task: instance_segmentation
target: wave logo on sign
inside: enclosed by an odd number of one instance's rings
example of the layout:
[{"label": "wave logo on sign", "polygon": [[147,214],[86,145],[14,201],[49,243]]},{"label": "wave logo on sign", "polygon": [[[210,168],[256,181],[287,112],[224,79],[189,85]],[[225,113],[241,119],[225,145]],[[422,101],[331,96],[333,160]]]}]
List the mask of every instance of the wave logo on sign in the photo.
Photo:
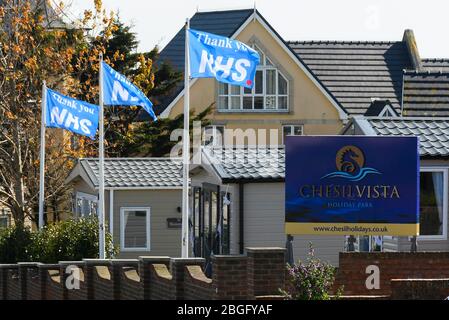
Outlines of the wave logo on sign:
[{"label": "wave logo on sign", "polygon": [[350,181],[359,181],[363,179],[367,176],[373,174],[381,174],[381,172],[374,168],[369,167],[365,167],[365,157],[361,149],[352,145],[342,147],[337,153],[336,156],[336,165],[337,171],[335,171],[325,175],[320,179],[331,178],[341,178],[346,179]]}]

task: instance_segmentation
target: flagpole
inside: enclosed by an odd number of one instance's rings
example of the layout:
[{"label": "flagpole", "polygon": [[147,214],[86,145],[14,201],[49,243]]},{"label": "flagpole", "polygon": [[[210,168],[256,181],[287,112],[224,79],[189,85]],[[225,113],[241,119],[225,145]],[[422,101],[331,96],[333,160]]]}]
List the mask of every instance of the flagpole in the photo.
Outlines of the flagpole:
[{"label": "flagpole", "polygon": [[46,93],[47,91],[46,82],[44,79],[42,86],[41,112],[41,123],[40,138],[41,142],[40,147],[40,173],[39,180],[40,178],[39,185],[39,216],[38,225],[39,229],[42,229],[44,225],[44,191],[45,183],[44,185],[45,173],[45,132],[46,110]]},{"label": "flagpole", "polygon": [[190,101],[189,92],[190,69],[189,50],[189,33],[190,23],[188,18],[186,19],[185,36],[185,61],[184,84],[184,119],[183,142],[183,179],[182,202],[182,258],[188,258],[189,254],[189,239],[188,232],[189,225],[188,221],[189,215],[189,157],[190,153],[189,118],[189,99]]},{"label": "flagpole", "polygon": [[103,85],[103,68],[102,66],[103,56],[104,55],[100,54],[99,81],[99,201],[98,208],[99,230],[99,259],[105,259],[105,232],[104,197],[104,120]]}]

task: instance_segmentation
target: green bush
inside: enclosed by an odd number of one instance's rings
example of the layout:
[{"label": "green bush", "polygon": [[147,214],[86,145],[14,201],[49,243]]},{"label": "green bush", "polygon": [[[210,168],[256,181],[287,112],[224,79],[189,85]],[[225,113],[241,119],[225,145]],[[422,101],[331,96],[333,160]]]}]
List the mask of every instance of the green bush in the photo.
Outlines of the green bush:
[{"label": "green bush", "polygon": [[[292,266],[287,265],[288,274],[287,281],[287,289],[284,291],[281,290],[287,300],[331,300],[330,292],[333,286],[336,268],[329,264],[322,261],[314,256],[314,250],[310,243],[310,248],[306,262],[300,261]],[[336,297],[338,298],[340,290],[338,290]]]},{"label": "green bush", "polygon": [[18,225],[7,228],[0,230],[0,263],[15,263],[19,261],[29,261],[29,251],[33,246],[34,236],[32,232],[27,228],[22,225]]},{"label": "green bush", "polygon": [[[99,237],[99,232],[98,221],[96,217],[87,217],[89,218],[73,219],[45,226],[40,232],[31,232],[26,228],[18,226],[9,228],[0,235],[0,263],[15,263],[21,261],[37,261],[45,263],[56,263],[59,261],[76,261],[85,258],[98,258],[99,245],[98,241]],[[113,244],[111,235],[106,232],[106,254],[107,258],[112,258],[117,254],[118,250]]]}]

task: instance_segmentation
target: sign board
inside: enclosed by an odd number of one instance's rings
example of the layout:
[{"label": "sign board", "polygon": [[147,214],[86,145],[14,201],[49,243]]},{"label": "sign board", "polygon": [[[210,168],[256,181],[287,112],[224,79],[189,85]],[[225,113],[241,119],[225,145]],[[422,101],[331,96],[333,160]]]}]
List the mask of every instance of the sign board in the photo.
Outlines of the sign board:
[{"label": "sign board", "polygon": [[182,218],[167,218],[167,228],[172,229],[181,229],[182,225]]},{"label": "sign board", "polygon": [[285,234],[350,235],[383,235],[406,236],[417,235],[419,230],[419,158],[417,137],[379,137],[357,136],[292,136],[286,138],[285,219]]}]

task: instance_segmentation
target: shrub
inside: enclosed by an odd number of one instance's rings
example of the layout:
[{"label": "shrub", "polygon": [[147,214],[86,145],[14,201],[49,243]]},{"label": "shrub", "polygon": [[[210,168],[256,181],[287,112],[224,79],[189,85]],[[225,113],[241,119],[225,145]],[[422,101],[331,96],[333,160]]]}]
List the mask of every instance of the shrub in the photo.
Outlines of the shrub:
[{"label": "shrub", "polygon": [[[99,236],[98,218],[94,217],[87,217],[89,218],[73,219],[45,226],[40,232],[31,232],[27,229],[19,226],[10,228],[5,234],[0,236],[0,262],[15,263],[21,261],[37,261],[45,263],[56,263],[59,261],[76,261],[85,258],[98,258],[99,244],[98,242]],[[109,233],[106,233],[106,254],[107,258],[113,258],[117,253],[117,248],[113,246],[112,237]],[[24,233],[20,238],[13,235]]]},{"label": "shrub", "polygon": [[299,260],[298,263],[293,265],[294,266],[287,265],[288,274],[287,281],[287,290],[282,292],[287,299],[294,300],[330,300],[330,295],[329,293],[332,288],[334,280],[336,268],[329,264],[321,261],[321,260],[315,257],[312,245],[310,245],[308,256],[305,262]]},{"label": "shrub", "polygon": [[0,232],[0,263],[15,263],[19,261],[29,261],[29,254],[30,250],[33,246],[33,239],[34,241],[33,233],[27,228],[22,225],[16,225],[8,228],[2,229]]}]

